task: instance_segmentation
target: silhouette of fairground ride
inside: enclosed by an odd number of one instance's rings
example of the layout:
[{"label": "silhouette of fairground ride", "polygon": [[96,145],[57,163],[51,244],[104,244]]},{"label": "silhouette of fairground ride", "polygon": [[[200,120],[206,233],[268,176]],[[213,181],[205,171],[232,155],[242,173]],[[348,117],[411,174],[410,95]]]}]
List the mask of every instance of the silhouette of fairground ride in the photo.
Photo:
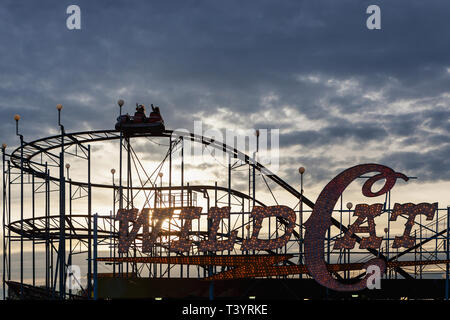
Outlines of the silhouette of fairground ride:
[{"label": "silhouette of fairground ride", "polygon": [[[15,115],[16,133],[20,140],[20,145],[8,154],[6,145],[2,145],[3,163],[3,297],[11,299],[88,299],[115,295],[106,289],[99,296],[99,282],[116,280],[176,281],[210,279],[234,267],[225,265],[210,265],[209,256],[258,255],[285,255],[281,263],[289,272],[265,276],[259,281],[295,280],[300,282],[295,292],[290,289],[286,298],[308,297],[312,295],[311,279],[304,265],[304,225],[315,204],[303,194],[304,167],[299,169],[299,188],[292,186],[257,161],[234,147],[211,138],[183,131],[166,130],[163,125],[150,125],[147,131],[145,122],[135,132],[129,117],[125,129],[67,132],[61,122],[62,105],[57,105],[60,133],[29,142],[19,132],[20,116]],[[449,264],[449,209],[438,209],[432,222],[417,221],[411,234],[416,237],[416,244],[410,249],[391,249],[394,237],[389,230],[389,218],[380,249],[333,249],[333,242],[347,231],[352,219],[353,205],[349,202],[344,206],[341,196],[340,207],[332,213],[332,222],[325,239],[325,260],[334,276],[342,281],[352,282],[364,276],[363,264],[375,256],[387,260],[387,269],[384,279],[424,280],[437,273],[445,283],[445,291],[428,295],[448,298]],[[236,249],[219,252],[201,252],[197,246],[200,241],[207,239],[208,233],[200,222],[192,226],[189,236],[194,242],[190,252],[171,252],[169,239],[180,237],[182,222],[179,218],[179,209],[204,203],[200,220],[206,222],[210,207],[231,206],[230,217],[221,222],[217,236],[225,241],[237,230],[236,242],[239,246],[250,235],[252,224],[250,213],[253,207],[278,204],[279,193],[291,198],[297,221],[291,237],[283,248],[261,251],[241,252]],[[119,209],[142,208],[174,208],[174,215],[162,228],[149,253],[143,253],[141,249],[142,233],[139,233],[127,253],[118,253],[119,223],[114,217]],[[187,141],[201,145],[204,149],[221,151],[229,157],[227,163],[219,166],[219,175],[226,183],[193,184],[185,177],[192,166],[185,163],[184,150]],[[90,163],[105,152],[103,147],[96,154],[91,145],[107,142],[109,150],[117,150],[114,154],[118,170],[111,169],[111,183],[96,182],[106,174],[102,166],[94,168]],[[274,239],[286,231],[287,222],[283,217],[268,220],[264,227],[266,239]],[[135,151],[135,145],[149,142],[151,155],[160,157],[156,165],[147,165],[142,158],[148,153]],[[110,208],[94,207],[96,191]],[[383,212],[391,213],[391,193],[387,192]],[[248,287],[236,295],[248,296],[251,291],[249,279],[239,279]],[[72,179],[70,173],[75,169],[82,178]],[[120,114],[118,120],[125,119],[122,114],[123,101],[119,100]],[[80,274],[73,273],[73,265],[80,267]],[[199,258],[195,264],[190,263],[193,257]],[[321,290],[320,297],[330,292]],[[357,243],[362,239],[356,236]]]}]

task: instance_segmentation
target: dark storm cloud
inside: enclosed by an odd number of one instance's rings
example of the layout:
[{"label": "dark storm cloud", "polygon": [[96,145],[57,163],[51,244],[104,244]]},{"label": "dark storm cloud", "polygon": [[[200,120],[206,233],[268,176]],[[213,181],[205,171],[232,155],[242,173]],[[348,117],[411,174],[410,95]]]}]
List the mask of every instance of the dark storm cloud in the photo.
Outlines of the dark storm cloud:
[{"label": "dark storm cloud", "polygon": [[372,140],[377,140],[384,139],[388,134],[386,130],[371,123],[359,122],[355,125],[350,122],[341,120],[340,123],[331,125],[327,127],[316,131],[312,130],[298,131],[286,134],[280,135],[280,146],[287,146],[301,144],[307,146],[320,146],[330,144],[330,145],[342,142],[356,141],[357,142],[368,142]]},{"label": "dark storm cloud", "polygon": [[408,175],[414,175],[419,177],[419,181],[426,180],[443,180],[450,176],[450,143],[445,146],[425,152],[396,152],[383,157],[382,162],[389,166],[408,173]]},{"label": "dark storm cloud", "polygon": [[438,106],[432,109],[393,116],[392,115],[380,117],[380,122],[384,125],[391,136],[406,137],[408,138],[402,143],[405,145],[419,145],[419,143],[440,146],[447,143],[450,143],[449,127],[450,123],[450,111],[449,107],[440,107]]},{"label": "dark storm cloud", "polygon": [[[361,147],[375,141],[381,143],[396,140],[402,145],[415,147],[415,151],[388,150],[372,161],[388,161],[397,167],[412,168],[419,165],[426,145],[440,146],[438,153],[427,153],[430,163],[423,167],[425,179],[450,179],[450,174],[443,150],[447,150],[450,128],[448,98],[445,94],[450,86],[450,44],[446,39],[450,24],[448,17],[450,3],[439,1],[413,1],[375,2],[350,0],[336,1],[131,1],[76,1],[82,11],[82,31],[70,31],[65,28],[66,8],[73,2],[59,1],[11,1],[0,4],[0,115],[5,123],[0,130],[1,139],[10,145],[15,144],[13,114],[22,114],[21,130],[28,141],[48,134],[49,128],[56,129],[56,103],[64,104],[63,121],[68,131],[111,128],[118,113],[117,98],[126,100],[125,112],[133,112],[134,102],[160,104],[168,128],[193,128],[193,120],[202,112],[207,116],[215,114],[219,108],[226,108],[242,119],[269,109],[278,110],[287,105],[311,120],[321,120],[325,124],[315,130],[308,128],[298,131],[276,117],[248,122],[248,126],[254,128],[280,128],[287,132],[280,137],[280,146],[285,147],[301,143],[311,148],[351,142]],[[380,4],[382,11],[382,30],[370,31],[365,28],[366,9],[369,4]],[[317,167],[316,179],[326,178],[330,164],[342,165],[325,157],[321,159],[302,159]],[[390,104],[403,100],[418,100],[407,113],[387,115],[385,111]],[[380,92],[380,99],[374,99],[365,96],[368,92]],[[263,100],[268,94],[278,97],[269,103]],[[279,117],[287,116],[278,111]]]}]

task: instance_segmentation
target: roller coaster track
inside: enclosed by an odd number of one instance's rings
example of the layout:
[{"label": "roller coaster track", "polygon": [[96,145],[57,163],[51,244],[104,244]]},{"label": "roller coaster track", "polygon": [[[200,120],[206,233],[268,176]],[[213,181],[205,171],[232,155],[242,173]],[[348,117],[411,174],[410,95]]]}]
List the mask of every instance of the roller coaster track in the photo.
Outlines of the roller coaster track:
[{"label": "roller coaster track", "polygon": [[[50,216],[48,217],[42,217],[23,219],[23,229],[20,221],[16,221],[9,224],[10,230],[29,239],[40,240],[47,240],[51,239],[56,240],[60,237],[59,228],[60,224],[59,222],[60,216]],[[86,227],[89,216],[84,214],[73,214],[66,217],[66,224],[70,226],[70,229],[66,229],[65,239],[70,239],[85,240],[89,238],[89,229]],[[100,239],[119,238],[119,234],[118,230],[111,231],[110,227],[114,224],[114,218],[109,216],[98,216],[97,238]],[[182,231],[170,231],[163,229],[158,234],[158,236],[179,236]],[[209,233],[206,231],[190,231],[188,235],[193,235],[207,237]],[[137,240],[142,240],[142,233],[137,235]],[[218,232],[218,236],[226,236],[228,235]],[[239,237],[235,237],[238,241],[242,241],[243,239]],[[92,234],[90,238],[93,239]]]},{"label": "roller coaster track", "polygon": [[[258,162],[236,149],[214,139],[180,131],[165,130],[161,135],[143,134],[137,134],[132,136],[132,138],[143,137],[164,137],[168,138],[174,135],[218,149],[222,150],[234,158],[240,159],[260,172],[297,198],[302,198],[301,194],[287,183]],[[45,174],[43,170],[44,164],[33,161],[33,158],[42,153],[55,161],[60,157],[50,151],[61,148],[61,135],[55,135],[23,144],[24,165],[23,170],[41,177]],[[71,133],[66,133],[64,137],[64,144],[65,148],[75,145],[83,146],[83,144],[120,139],[120,132],[113,130],[101,130],[99,131],[91,131]],[[11,161],[14,167],[21,169],[21,147],[17,147],[11,154]],[[312,209],[314,207],[314,203],[303,195],[303,202]],[[91,184],[92,187],[105,188],[112,188],[115,186],[104,184]],[[85,187],[89,186],[86,182],[72,181],[71,184]],[[49,176],[49,180],[59,181],[60,178]]]}]

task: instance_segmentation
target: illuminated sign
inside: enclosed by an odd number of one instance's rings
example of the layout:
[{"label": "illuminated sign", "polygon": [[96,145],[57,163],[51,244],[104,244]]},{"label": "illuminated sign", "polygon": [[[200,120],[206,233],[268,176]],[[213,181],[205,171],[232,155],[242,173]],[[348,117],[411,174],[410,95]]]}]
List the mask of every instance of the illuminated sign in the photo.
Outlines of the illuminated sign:
[{"label": "illuminated sign", "polygon": [[236,241],[237,231],[232,231],[229,239],[218,242],[216,238],[218,230],[221,220],[229,218],[230,214],[230,207],[226,207],[220,208],[214,207],[209,210],[208,217],[213,223],[209,229],[209,240],[205,241],[199,243],[199,251],[213,251],[232,250]]},{"label": "illuminated sign", "polygon": [[[369,273],[359,282],[352,284],[343,283],[332,277],[324,260],[324,240],[327,229],[332,225],[331,214],[338,200],[346,188],[356,179],[365,174],[376,172],[377,174],[367,180],[362,187],[362,194],[367,197],[374,197],[382,195],[392,189],[398,179],[409,180],[404,174],[396,172],[385,166],[374,164],[356,165],[342,172],[327,184],[320,194],[315,204],[312,214],[306,223],[305,242],[305,263],[309,273],[318,283],[336,291],[353,291],[365,289]],[[356,239],[352,238],[353,233],[366,233],[370,235],[361,239],[360,248],[371,248],[376,249],[380,247],[382,238],[376,236],[374,218],[381,213],[382,204],[369,205],[361,204],[356,206],[354,215],[358,217],[355,222],[351,225],[343,237],[336,240],[334,248],[345,248],[350,249],[354,247]],[[425,214],[428,220],[433,219],[438,203],[431,204],[423,203],[417,205],[410,203],[405,204],[395,204],[390,220],[395,221],[399,215],[404,214],[408,216],[403,235],[395,238],[393,247],[397,248],[402,246],[408,248],[414,244],[415,238],[410,233],[416,215]],[[373,258],[363,265],[366,270],[371,265],[378,266],[383,274],[386,268],[386,261],[381,258]],[[384,186],[377,192],[372,192],[372,185],[379,180],[385,180]],[[365,219],[368,223],[368,227],[360,227]]]},{"label": "illuminated sign", "polygon": [[[346,188],[356,179],[368,173],[377,173],[365,182],[362,188],[363,195],[367,197],[376,197],[384,194],[391,190],[398,179],[409,180],[404,174],[396,172],[386,166],[375,164],[365,164],[356,166],[345,170],[328,183],[319,195],[311,215],[305,225],[305,265],[276,265],[289,259],[291,255],[246,255],[171,257],[113,258],[117,261],[128,262],[209,265],[221,265],[233,268],[212,276],[207,279],[235,279],[240,278],[309,273],[320,284],[336,291],[354,291],[366,288],[369,273],[359,282],[351,284],[343,283],[332,277],[331,272],[366,269],[372,266],[378,267],[383,275],[387,266],[394,266],[395,262],[386,262],[381,255],[364,263],[350,263],[343,265],[326,264],[324,257],[324,247],[325,234],[332,224],[331,215],[338,200]],[[242,239],[240,251],[254,250],[267,251],[283,247],[289,240],[294,230],[296,219],[295,211],[286,206],[278,205],[267,207],[255,206],[251,213],[253,224],[252,235],[247,239]],[[172,219],[174,208],[158,208],[152,209],[144,208],[139,215],[137,209],[119,210],[115,219],[120,220],[119,233],[119,253],[126,253],[136,238],[139,230],[143,228],[142,241],[142,252],[149,253],[158,236],[162,236],[162,222]],[[342,227],[345,233],[334,241],[334,249],[353,249],[358,239],[360,249],[378,250],[384,238],[377,236],[375,218],[383,213],[383,203],[374,204],[357,204],[354,213],[356,220],[348,228]],[[427,220],[432,220],[437,209],[437,203],[403,204],[396,203],[389,219],[391,221],[396,221],[399,215],[408,218],[402,235],[396,236],[392,248],[411,248],[415,242],[415,237],[410,234],[417,215],[425,215]],[[207,239],[197,242],[198,252],[208,252],[233,250],[236,243],[237,231],[231,231],[227,240],[217,240],[217,234],[221,221],[230,217],[230,207],[211,207],[208,213],[209,226]],[[193,219],[200,219],[202,207],[186,207],[181,209],[179,218],[182,222],[178,239],[169,242],[168,250],[181,253],[190,251],[193,241],[189,237]],[[286,222],[284,234],[274,239],[258,239],[264,218],[279,217]],[[372,192],[372,186],[379,180],[385,180],[383,187],[377,192]],[[355,234],[366,234],[360,238]],[[150,220],[153,227],[150,233]],[[129,222],[133,223],[130,231]],[[129,261],[123,259],[139,259]],[[367,222],[367,226],[361,225]]]},{"label": "illuminated sign", "polygon": [[[251,238],[243,240],[240,250],[244,251],[251,250],[270,250],[283,247],[288,241],[294,229],[296,216],[294,211],[290,208],[285,206],[277,205],[278,206],[263,207],[255,206],[251,212],[251,216],[254,220],[253,231]],[[162,222],[171,218],[174,210],[173,208],[157,208],[153,209],[152,220],[156,218],[157,222],[150,234],[149,229],[149,209],[145,208],[138,216],[138,210],[134,208],[132,209],[123,209],[118,211],[116,219],[120,221],[119,230],[119,253],[124,253],[128,252],[130,246],[136,238],[140,228],[143,227],[142,252],[149,252],[158,235],[161,230]],[[213,207],[208,214],[208,218],[212,219],[212,225],[209,231],[209,239],[199,243],[199,251],[214,251],[233,250],[236,241],[237,231],[232,231],[228,240],[218,241],[216,239],[218,227],[222,219],[229,218],[230,207],[225,207],[221,208]],[[180,215],[180,219],[184,222],[181,228],[179,240],[172,241],[169,247],[171,251],[178,252],[188,252],[192,245],[192,240],[189,239],[189,233],[192,224],[192,220],[199,219],[202,209],[201,207],[186,207],[181,209]],[[265,240],[258,237],[262,224],[263,218],[278,217],[285,218],[288,222],[285,233],[277,238]],[[128,226],[130,222],[133,222],[132,230],[129,233]]]}]

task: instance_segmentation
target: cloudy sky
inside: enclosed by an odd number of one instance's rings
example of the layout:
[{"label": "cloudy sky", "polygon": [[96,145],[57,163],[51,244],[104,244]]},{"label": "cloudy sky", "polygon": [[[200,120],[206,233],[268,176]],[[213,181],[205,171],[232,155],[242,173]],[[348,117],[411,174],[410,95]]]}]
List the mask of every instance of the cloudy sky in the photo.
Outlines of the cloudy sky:
[{"label": "cloudy sky", "polygon": [[[305,194],[314,201],[326,183],[343,170],[360,163],[379,163],[419,179],[397,185],[393,202],[439,202],[441,208],[450,205],[450,92],[450,1],[401,0],[389,1],[331,0],[183,1],[2,0],[0,6],[0,114],[3,124],[0,128],[0,143],[7,143],[9,152],[19,143],[14,131],[13,114],[21,114],[20,129],[28,142],[57,132],[55,104],[64,104],[62,119],[67,131],[80,131],[94,129],[112,129],[118,113],[117,99],[125,99],[125,112],[133,113],[135,102],[160,105],[168,129],[185,128],[193,130],[195,121],[203,121],[204,129],[280,129],[280,165],[279,176],[299,188],[298,166],[306,167]],[[116,150],[107,144],[96,148],[94,179],[110,180],[109,168],[117,166]],[[188,164],[187,182],[194,183],[208,173],[210,181],[217,180],[226,185],[225,170],[193,162]],[[81,8],[81,30],[68,30],[66,8],[74,3]],[[366,8],[373,3],[381,8],[381,30],[368,30]],[[110,195],[100,194],[94,198],[94,210],[108,214],[110,207]],[[156,152],[148,152],[145,145],[137,144],[136,149],[151,171]],[[353,201],[364,201],[359,187],[353,189]],[[236,178],[244,192],[247,184],[244,173]]]},{"label": "cloudy sky", "polygon": [[[298,184],[297,168],[301,165],[307,167],[306,186],[313,201],[324,185],[342,170],[360,163],[373,162],[386,165],[409,176],[417,176],[414,187],[404,192],[404,199],[418,196],[423,201],[438,201],[446,207],[450,185],[450,94],[450,43],[448,39],[450,3],[443,1],[359,1],[355,0],[327,1],[233,1],[31,1],[3,0],[0,6],[0,115],[4,122],[0,130],[1,140],[11,146],[17,145],[13,117],[17,112],[22,116],[21,129],[27,142],[56,132],[56,103],[64,104],[63,121],[68,131],[112,128],[118,111],[116,102],[120,97],[126,101],[126,111],[132,113],[135,102],[159,104],[168,129],[193,128],[194,120],[202,120],[207,127],[241,129],[280,128],[280,176],[290,182]],[[381,7],[381,30],[368,30],[366,9],[371,3]],[[81,30],[68,30],[66,8],[75,3],[81,8]]]}]

